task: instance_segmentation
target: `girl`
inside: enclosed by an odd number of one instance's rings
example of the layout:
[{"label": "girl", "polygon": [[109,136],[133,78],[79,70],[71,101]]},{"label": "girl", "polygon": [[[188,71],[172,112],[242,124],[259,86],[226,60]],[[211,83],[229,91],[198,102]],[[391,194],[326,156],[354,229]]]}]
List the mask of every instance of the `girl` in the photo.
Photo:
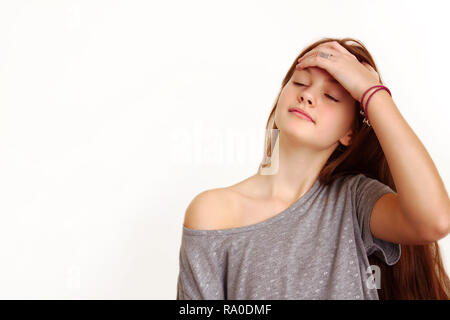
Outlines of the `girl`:
[{"label": "girl", "polygon": [[186,210],[179,259],[180,271],[177,286],[177,299],[449,299],[450,282],[443,266],[437,241],[448,234],[450,222],[449,198],[444,185],[428,153],[401,115],[386,87],[377,90],[382,83],[371,55],[361,42],[349,38],[339,39],[325,38],[307,47],[300,55],[299,64],[293,64],[284,78],[281,89],[266,125],[267,132],[264,158],[256,174],[232,186],[204,191],[195,197]]}]

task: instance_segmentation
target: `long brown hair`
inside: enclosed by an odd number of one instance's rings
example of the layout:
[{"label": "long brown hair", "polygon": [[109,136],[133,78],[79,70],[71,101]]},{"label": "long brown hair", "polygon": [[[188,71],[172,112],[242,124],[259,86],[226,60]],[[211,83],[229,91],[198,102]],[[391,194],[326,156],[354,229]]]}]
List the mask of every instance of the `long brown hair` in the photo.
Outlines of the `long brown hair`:
[{"label": "long brown hair", "polygon": [[[379,300],[402,299],[443,299],[448,300],[450,295],[450,282],[443,265],[438,241],[424,245],[401,245],[401,258],[395,265],[390,266],[372,254],[368,258],[370,264],[379,266],[381,273],[381,289],[378,289]],[[327,184],[344,175],[362,173],[387,185],[397,192],[386,158],[378,140],[372,128],[363,123],[363,117],[360,113],[360,103],[355,100],[355,119],[352,125],[353,132],[352,142],[349,146],[345,146],[340,143],[330,156],[319,175],[319,179],[323,184]],[[272,137],[268,132],[272,129],[278,129],[274,121],[275,111],[281,91],[290,79],[295,70],[298,59],[315,47],[325,42],[336,41],[357,58],[359,62],[367,62],[378,72],[377,68],[371,55],[364,45],[360,41],[350,38],[337,39],[333,38],[324,38],[305,48],[295,60],[282,82],[282,86],[271,111],[266,126],[266,135],[263,160],[259,168],[270,167],[273,144]]]}]

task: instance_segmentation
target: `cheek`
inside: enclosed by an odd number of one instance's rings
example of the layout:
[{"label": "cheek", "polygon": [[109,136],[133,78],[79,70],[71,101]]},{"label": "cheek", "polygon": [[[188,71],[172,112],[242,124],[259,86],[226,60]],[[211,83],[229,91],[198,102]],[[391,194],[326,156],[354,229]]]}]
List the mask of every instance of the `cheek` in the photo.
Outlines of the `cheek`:
[{"label": "cheek", "polygon": [[287,90],[286,89],[281,92],[281,93],[278,100],[278,105],[285,105],[293,102],[295,98],[295,95],[294,95]]},{"label": "cheek", "polygon": [[349,124],[350,126],[351,120],[348,114],[341,109],[333,108],[329,108],[327,109],[322,109],[318,116],[318,122],[320,121],[319,125],[322,132],[327,132],[327,136],[328,135],[338,136],[343,134],[347,131]]}]

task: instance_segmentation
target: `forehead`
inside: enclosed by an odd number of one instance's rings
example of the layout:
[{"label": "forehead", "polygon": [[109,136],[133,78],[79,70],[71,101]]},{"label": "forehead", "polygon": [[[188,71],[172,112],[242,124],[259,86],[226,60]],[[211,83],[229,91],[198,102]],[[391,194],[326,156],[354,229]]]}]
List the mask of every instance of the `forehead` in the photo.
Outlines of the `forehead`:
[{"label": "forehead", "polygon": [[324,77],[326,81],[330,82],[341,85],[340,84],[337,80],[332,77],[327,70],[317,67],[311,66],[313,67],[308,67],[304,69],[300,70],[295,70],[294,75],[297,74],[306,73],[311,75],[315,77]]}]

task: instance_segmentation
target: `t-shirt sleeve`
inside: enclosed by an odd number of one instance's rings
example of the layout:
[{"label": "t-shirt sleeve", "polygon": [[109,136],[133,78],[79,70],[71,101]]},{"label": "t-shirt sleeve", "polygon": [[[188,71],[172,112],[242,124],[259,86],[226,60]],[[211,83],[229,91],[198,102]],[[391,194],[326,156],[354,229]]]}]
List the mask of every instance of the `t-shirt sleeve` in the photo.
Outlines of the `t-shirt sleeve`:
[{"label": "t-shirt sleeve", "polygon": [[[226,251],[221,236],[211,236],[192,234],[188,234],[184,230],[183,232],[179,255],[179,273],[177,283],[177,295],[176,300],[225,300],[225,273]],[[195,233],[196,230],[190,229],[191,233]]]},{"label": "t-shirt sleeve", "polygon": [[389,265],[393,265],[397,263],[401,255],[401,246],[398,244],[380,239],[373,235],[370,230],[370,219],[373,207],[378,199],[383,195],[387,193],[396,193],[389,186],[375,179],[368,177],[363,174],[358,174],[355,179],[356,182],[355,195],[356,212],[363,242],[366,250],[367,256],[373,254]]}]

